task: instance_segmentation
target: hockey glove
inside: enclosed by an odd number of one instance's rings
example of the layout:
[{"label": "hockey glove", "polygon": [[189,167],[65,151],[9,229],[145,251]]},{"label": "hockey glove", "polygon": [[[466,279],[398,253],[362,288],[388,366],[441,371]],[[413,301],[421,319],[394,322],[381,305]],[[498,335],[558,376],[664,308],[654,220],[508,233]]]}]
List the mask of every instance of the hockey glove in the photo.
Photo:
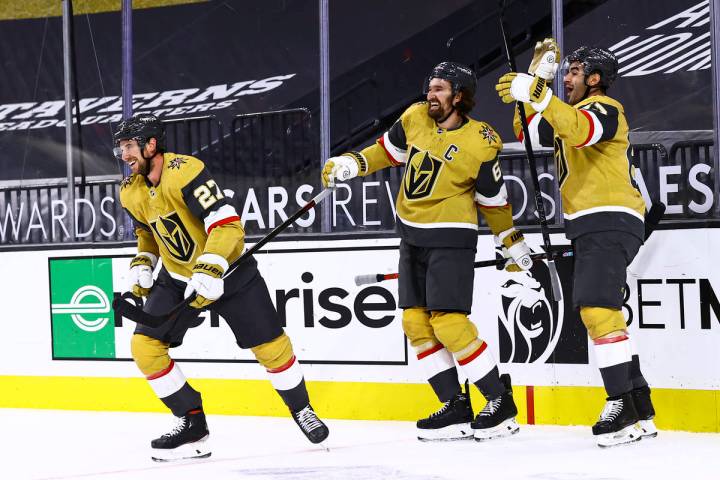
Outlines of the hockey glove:
[{"label": "hockey glove", "polygon": [[527,271],[532,267],[533,261],[530,255],[531,251],[525,242],[523,234],[515,229],[510,229],[499,234],[495,239],[497,245],[502,247],[502,254],[508,261],[505,265],[505,269],[512,272]]},{"label": "hockey glove", "polygon": [[359,172],[359,166],[356,160],[351,157],[342,155],[344,156],[333,157],[327,160],[324,166],[321,174],[323,187],[328,188],[334,188],[336,180],[345,181],[357,176]]},{"label": "hockey glove", "polygon": [[520,73],[511,72],[502,76],[495,87],[501,99],[504,103],[509,103],[516,101],[530,103],[534,110],[541,113],[547,106],[552,96],[552,91],[547,85],[547,81],[540,77],[536,77]]},{"label": "hockey glove", "polygon": [[542,78],[550,82],[553,80],[559,65],[559,48],[556,42],[553,38],[547,38],[540,42],[536,42],[533,58],[529,68],[528,73]]},{"label": "hockey glove", "polygon": [[129,283],[129,288],[136,297],[147,297],[153,284],[153,271],[158,259],[154,254],[146,252],[139,252],[131,261],[128,277]]},{"label": "hockey glove", "polygon": [[193,274],[187,284],[184,294],[184,298],[187,298],[195,292],[197,297],[190,303],[190,307],[199,308],[203,308],[209,305],[223,295],[224,291],[224,283],[222,276],[229,266],[227,260],[219,255],[206,253],[199,256],[193,269]]}]

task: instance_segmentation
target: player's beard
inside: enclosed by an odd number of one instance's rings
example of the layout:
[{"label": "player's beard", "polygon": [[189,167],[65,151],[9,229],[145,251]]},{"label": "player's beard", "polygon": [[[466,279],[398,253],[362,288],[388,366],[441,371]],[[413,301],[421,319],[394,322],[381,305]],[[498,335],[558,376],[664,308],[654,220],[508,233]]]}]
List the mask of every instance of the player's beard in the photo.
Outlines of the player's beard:
[{"label": "player's beard", "polygon": [[432,119],[436,121],[441,120],[447,118],[452,111],[451,104],[439,101],[438,104],[439,104],[437,108],[431,108],[430,102],[428,105],[428,116],[432,118]]}]

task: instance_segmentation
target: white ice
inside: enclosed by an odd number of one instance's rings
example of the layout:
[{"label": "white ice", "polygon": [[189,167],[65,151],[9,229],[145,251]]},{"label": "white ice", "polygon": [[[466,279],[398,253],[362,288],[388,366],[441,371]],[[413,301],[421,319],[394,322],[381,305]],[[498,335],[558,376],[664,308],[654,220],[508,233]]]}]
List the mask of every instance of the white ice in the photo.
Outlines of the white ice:
[{"label": "white ice", "polygon": [[88,412],[0,409],[0,478],[4,480],[37,479],[232,480],[448,480],[452,479],[513,480],[650,480],[671,479],[714,480],[720,478],[720,435],[661,431],[658,437],[630,445],[603,450],[595,446],[588,427],[521,426],[521,433],[509,438],[481,443],[470,441],[438,443],[421,443],[414,438],[414,424],[407,422],[329,420],[330,434],[327,452],[307,442],[290,418],[208,415],[213,452],[209,459],[176,463],[156,463],[150,460],[149,440],[171,428],[174,424],[169,414]]}]

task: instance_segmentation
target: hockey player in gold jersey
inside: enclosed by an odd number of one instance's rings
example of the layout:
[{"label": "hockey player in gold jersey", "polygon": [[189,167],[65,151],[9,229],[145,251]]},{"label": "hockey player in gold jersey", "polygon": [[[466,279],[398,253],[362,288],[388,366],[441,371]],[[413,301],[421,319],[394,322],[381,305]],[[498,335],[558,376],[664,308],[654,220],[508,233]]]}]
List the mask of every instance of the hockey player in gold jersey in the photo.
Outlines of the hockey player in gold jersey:
[{"label": "hockey player in gold jersey", "polygon": [[[153,114],[138,114],[119,124],[115,137],[115,153],[132,169],[132,174],[122,181],[120,195],[122,206],[133,219],[138,240],[138,255],[132,260],[129,274],[132,291],[138,296],[147,297],[143,310],[154,315],[161,314],[192,294],[197,295],[190,305],[196,308],[156,328],[138,324],[131,340],[131,349],[134,360],[159,398],[179,420],[172,431],[152,441],[153,459],[169,460],[210,456],[210,450],[206,441],[209,435],[200,394],[190,386],[180,368],[169,356],[169,348],[180,346],[188,329],[199,325],[199,308],[207,308],[226,319],[240,348],[250,348],[260,364],[266,368],[272,384],[290,410],[294,419],[308,439],[314,443],[322,442],[328,435],[328,429],[317,417],[311,406],[302,373],[289,338],[284,332],[265,283],[252,257],[244,261],[226,278],[222,278],[230,264],[242,254],[244,247],[244,231],[235,207],[198,158],[164,151],[164,126]],[[152,275],[159,258],[163,262],[155,281]]]},{"label": "hockey player in gold jersey", "polygon": [[[629,152],[628,126],[622,104],[605,93],[619,73],[617,60],[609,50],[595,47],[580,47],[570,54],[563,63],[563,82],[569,103],[565,103],[552,94],[549,84],[554,77],[559,57],[557,45],[552,38],[538,43],[528,75],[512,72],[501,77],[496,88],[504,103],[519,101],[527,113],[531,141],[535,145],[554,146],[558,180],[561,191],[566,235],[572,242],[575,255],[573,301],[594,344],[594,351],[608,397],[606,405],[593,429],[600,447],[611,446],[656,436],[657,432],[652,420],[655,414],[648,385],[640,370],[639,357],[634,353],[621,307],[624,302],[626,271],[644,241],[645,204],[635,183]],[[519,113],[515,111],[515,131],[522,141]]]},{"label": "hockey player in gold jersey", "polygon": [[[515,420],[517,410],[513,399],[509,376],[500,376],[496,361],[469,317],[472,301],[475,253],[478,233],[478,207],[516,269],[529,269],[532,263],[522,234],[514,228],[498,156],[503,146],[499,136],[487,123],[474,120],[468,116],[474,105],[476,82],[474,74],[468,67],[452,62],[443,62],[435,67],[426,82],[426,101],[410,106],[389,130],[370,147],[329,159],[322,170],[323,185],[367,175],[387,167],[403,167],[405,171],[396,202],[396,228],[401,238],[399,268],[399,305],[403,310],[403,328],[439,400],[444,403],[440,410],[417,422],[418,438],[422,440],[447,440],[473,437],[484,440],[516,433],[519,428]],[[467,392],[463,393],[459,384],[455,360],[487,400],[487,404],[474,420]]]}]

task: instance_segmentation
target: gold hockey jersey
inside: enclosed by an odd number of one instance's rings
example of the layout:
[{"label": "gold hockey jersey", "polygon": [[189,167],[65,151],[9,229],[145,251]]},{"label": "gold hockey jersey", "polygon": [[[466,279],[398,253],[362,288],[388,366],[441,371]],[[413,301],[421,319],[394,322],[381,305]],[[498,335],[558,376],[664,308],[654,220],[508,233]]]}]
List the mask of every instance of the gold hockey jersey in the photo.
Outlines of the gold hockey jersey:
[{"label": "gold hockey jersey", "polygon": [[202,161],[194,157],[172,153],[164,153],[163,169],[158,186],[152,186],[143,175],[132,175],[121,181],[120,198],[122,206],[133,219],[138,240],[138,251],[152,253],[161,258],[164,266],[173,278],[185,281],[192,275],[192,269],[198,256],[204,253],[219,254],[231,263],[242,253],[244,244],[244,233],[238,214],[211,176]]},{"label": "gold hockey jersey", "polygon": [[386,167],[404,166],[405,170],[396,203],[396,228],[402,239],[413,245],[427,247],[452,247],[475,248],[477,240],[478,218],[476,200],[492,231],[497,235],[512,229],[512,214],[498,159],[502,144],[498,134],[486,123],[467,118],[460,127],[451,130],[441,129],[427,113],[427,102],[420,102],[409,107],[389,130],[373,145],[358,152],[350,152],[360,166],[360,175],[364,176]]},{"label": "gold hockey jersey", "polygon": [[[595,95],[571,106],[554,97],[542,113],[538,115],[529,105],[525,104],[530,135],[533,145],[554,146],[556,169],[562,200],[566,237],[572,239],[589,232],[617,230],[631,233],[644,240],[644,226],[645,204],[634,179],[634,170],[629,155],[629,130],[623,107],[616,99],[602,95]],[[523,137],[518,114],[516,110],[514,125],[516,134],[521,141]]]}]

